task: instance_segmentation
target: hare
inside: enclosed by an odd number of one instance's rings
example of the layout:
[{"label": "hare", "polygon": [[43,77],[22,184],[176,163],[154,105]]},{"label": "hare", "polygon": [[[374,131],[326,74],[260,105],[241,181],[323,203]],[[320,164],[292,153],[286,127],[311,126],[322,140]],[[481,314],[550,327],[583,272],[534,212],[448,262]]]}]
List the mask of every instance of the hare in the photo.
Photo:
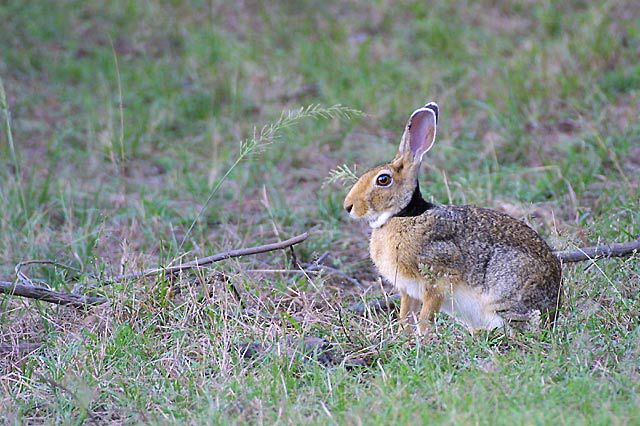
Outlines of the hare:
[{"label": "hare", "polygon": [[419,331],[424,333],[437,312],[444,311],[466,326],[471,331],[516,325],[537,328],[541,322],[549,324],[555,320],[560,295],[561,273],[560,260],[538,234],[526,224],[507,215],[493,210],[471,206],[434,205],[422,199],[418,178],[421,161],[434,144],[438,117],[438,105],[429,103],[411,114],[400,142],[398,153],[391,162],[366,171],[351,188],[344,202],[344,208],[352,218],[367,220],[372,230],[370,244],[370,257],[382,276],[396,287],[401,295],[400,317],[401,329],[418,319]]}]

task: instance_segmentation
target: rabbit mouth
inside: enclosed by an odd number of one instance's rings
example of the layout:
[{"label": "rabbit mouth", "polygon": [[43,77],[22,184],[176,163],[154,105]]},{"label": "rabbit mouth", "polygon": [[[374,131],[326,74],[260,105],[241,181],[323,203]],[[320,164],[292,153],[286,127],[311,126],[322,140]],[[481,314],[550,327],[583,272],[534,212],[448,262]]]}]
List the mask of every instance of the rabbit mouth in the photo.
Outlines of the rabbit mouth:
[{"label": "rabbit mouth", "polygon": [[394,216],[394,212],[390,211],[386,211],[379,213],[369,212],[364,215],[358,215],[353,209],[349,212],[349,216],[353,219],[358,220],[363,220],[367,221],[369,225],[372,229],[376,229],[381,227],[386,224],[389,219]]}]

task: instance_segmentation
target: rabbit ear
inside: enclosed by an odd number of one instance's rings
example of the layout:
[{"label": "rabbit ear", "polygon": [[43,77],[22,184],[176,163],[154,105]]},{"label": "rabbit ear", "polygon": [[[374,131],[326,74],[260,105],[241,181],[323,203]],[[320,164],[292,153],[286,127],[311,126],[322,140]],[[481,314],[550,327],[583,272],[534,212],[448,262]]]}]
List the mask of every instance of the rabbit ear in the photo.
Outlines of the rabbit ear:
[{"label": "rabbit ear", "polygon": [[423,156],[432,146],[435,140],[438,114],[438,105],[432,102],[413,112],[407,124],[401,141],[399,150],[401,154],[411,152],[414,162],[421,162]]}]

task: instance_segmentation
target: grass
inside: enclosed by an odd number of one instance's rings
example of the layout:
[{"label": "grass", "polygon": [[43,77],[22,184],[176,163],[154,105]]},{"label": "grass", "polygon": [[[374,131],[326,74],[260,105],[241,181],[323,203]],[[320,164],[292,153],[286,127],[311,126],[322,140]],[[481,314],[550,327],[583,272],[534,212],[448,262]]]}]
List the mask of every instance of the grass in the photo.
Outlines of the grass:
[{"label": "grass", "polygon": [[[636,257],[564,267],[564,308],[555,331],[506,339],[498,333],[473,336],[445,317],[437,319],[437,334],[428,342],[396,335],[393,313],[350,314],[351,303],[393,292],[388,285],[381,286],[367,257],[367,228],[349,221],[340,207],[347,188],[330,181],[331,171],[343,165],[362,171],[393,156],[407,115],[426,100],[438,100],[442,113],[438,140],[423,169],[421,185],[426,197],[444,203],[469,203],[496,208],[527,221],[557,249],[631,239],[640,234],[638,46],[640,42],[640,11],[634,2],[446,2],[282,1],[265,3],[116,1],[105,4],[68,0],[52,3],[8,1],[0,5],[0,75],[6,95],[0,116],[0,279],[13,281],[13,266],[24,259],[51,258],[89,272],[119,273],[200,256],[227,249],[273,241],[312,229],[312,237],[294,250],[299,261],[310,262],[329,251],[328,263],[362,282],[357,289],[335,276],[256,274],[249,269],[292,268],[291,252],[282,252],[229,261],[181,278],[127,282],[99,290],[114,301],[107,306],[78,310],[2,296],[0,300],[0,343],[37,342],[37,350],[0,354],[0,401],[7,423],[250,423],[633,424],[640,422],[640,266]],[[278,140],[236,164],[244,145],[285,111],[338,104],[367,114],[363,116],[306,118],[280,130]],[[71,290],[67,271],[35,268],[31,273],[57,289]]]}]

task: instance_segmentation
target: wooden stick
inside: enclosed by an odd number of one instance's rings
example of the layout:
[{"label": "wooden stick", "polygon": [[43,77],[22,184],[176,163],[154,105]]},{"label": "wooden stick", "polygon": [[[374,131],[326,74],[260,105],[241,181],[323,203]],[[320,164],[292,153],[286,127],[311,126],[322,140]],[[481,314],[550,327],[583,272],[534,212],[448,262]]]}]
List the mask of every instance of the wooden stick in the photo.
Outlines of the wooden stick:
[{"label": "wooden stick", "polygon": [[[74,293],[67,293],[56,291],[37,285],[29,285],[30,279],[20,270],[23,266],[33,264],[52,264],[60,266],[57,262],[45,260],[20,262],[16,267],[16,271],[21,280],[26,283],[16,283],[0,281],[0,293],[29,298],[58,304],[78,307],[105,303],[109,299],[102,297],[90,296]],[[164,268],[154,268],[139,272],[111,277],[101,280],[99,284],[106,285],[126,280],[133,280],[157,274],[162,272],[170,274],[199,267],[230,258],[256,254],[286,248],[304,241],[309,237],[306,232],[281,242],[248,248],[238,249],[220,253],[180,265]]]},{"label": "wooden stick", "polygon": [[223,260],[238,257],[272,251],[289,247],[296,244],[300,243],[308,238],[308,233],[306,232],[284,241],[265,245],[242,249],[238,249],[220,253],[199,259],[179,265],[163,268],[154,268],[143,271],[106,278],[101,280],[101,285],[107,285],[121,281],[138,279],[153,275],[160,273],[171,274],[192,269]]},{"label": "wooden stick", "polygon": [[630,255],[635,251],[640,252],[640,238],[634,241],[623,243],[614,243],[591,247],[581,248],[574,250],[557,251],[553,253],[562,260],[562,262],[566,263],[612,257],[622,257]]},{"label": "wooden stick", "polygon": [[0,281],[0,293],[40,300],[61,305],[68,305],[76,307],[80,307],[90,305],[96,305],[104,303],[108,300],[103,297],[88,296],[77,294],[67,293],[55,291],[44,287],[27,285],[24,284]]}]

